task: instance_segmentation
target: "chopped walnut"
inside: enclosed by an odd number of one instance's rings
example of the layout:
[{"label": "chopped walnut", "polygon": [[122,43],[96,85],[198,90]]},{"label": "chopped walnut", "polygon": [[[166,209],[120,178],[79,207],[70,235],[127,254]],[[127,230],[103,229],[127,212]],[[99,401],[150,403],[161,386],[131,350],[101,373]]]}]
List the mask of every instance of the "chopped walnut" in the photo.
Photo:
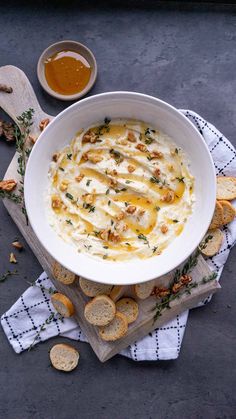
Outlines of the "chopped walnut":
[{"label": "chopped walnut", "polygon": [[80,181],[84,178],[84,174],[81,174],[77,176],[76,175],[75,180],[78,182],[82,182]]},{"label": "chopped walnut", "polygon": [[116,187],[118,184],[117,180],[112,178],[111,180],[110,178],[110,186],[112,187]]},{"label": "chopped walnut", "polygon": [[128,138],[127,136],[128,141],[132,142],[133,143],[137,142],[136,141],[136,138],[133,132],[129,131],[128,134]]},{"label": "chopped walnut", "polygon": [[172,291],[174,294],[178,292],[179,292],[179,290],[185,285],[180,282],[177,283],[175,283],[172,287]]},{"label": "chopped walnut", "polygon": [[16,265],[17,261],[16,258],[14,254],[15,253],[10,253],[9,260],[10,263],[15,263]]},{"label": "chopped walnut", "polygon": [[138,212],[138,216],[141,217],[145,214],[145,210],[143,209],[139,209]]},{"label": "chopped walnut", "polygon": [[23,244],[22,243],[18,241],[14,241],[12,244],[12,246],[19,250],[22,250],[23,248]]},{"label": "chopped walnut", "polygon": [[88,142],[92,143],[96,143],[96,142],[98,139],[98,135],[97,135],[93,132],[90,130],[88,130],[84,135],[82,139],[83,144],[84,143],[88,143]]},{"label": "chopped walnut", "polygon": [[38,135],[30,134],[29,134],[28,138],[32,144],[35,144],[38,138]]},{"label": "chopped walnut", "polygon": [[128,230],[128,225],[125,223],[123,223],[122,228],[123,233],[124,232]]},{"label": "chopped walnut", "polygon": [[49,118],[44,118],[46,119],[41,120],[39,124],[39,128],[42,132],[44,130],[49,123],[50,122]]},{"label": "chopped walnut", "polygon": [[108,229],[104,229],[106,230],[101,230],[100,233],[100,238],[105,241],[108,241],[110,230]]},{"label": "chopped walnut", "polygon": [[116,176],[118,174],[117,170],[113,169],[107,169],[106,174],[113,176]]},{"label": "chopped walnut", "polygon": [[156,150],[152,151],[149,155],[151,159],[161,159],[163,157],[163,153]]},{"label": "chopped walnut", "polygon": [[136,206],[132,205],[129,205],[126,210],[127,213],[129,214],[133,214],[136,210]]},{"label": "chopped walnut", "polygon": [[164,235],[165,234],[168,232],[168,228],[164,223],[161,227],[161,231]]},{"label": "chopped walnut", "polygon": [[58,160],[59,155],[60,154],[57,153],[53,154],[52,159],[54,162],[57,162]]},{"label": "chopped walnut", "polygon": [[16,187],[17,183],[14,179],[8,179],[10,180],[6,180],[0,181],[0,190],[9,192],[13,190]]},{"label": "chopped walnut", "polygon": [[116,142],[116,144],[125,145],[129,144],[127,143],[129,142],[125,139],[117,139]]},{"label": "chopped walnut", "polygon": [[63,192],[67,190],[69,182],[68,180],[63,180],[60,185],[60,190]]},{"label": "chopped walnut", "polygon": [[87,154],[87,157],[89,161],[95,164],[101,162],[103,159],[103,157],[97,154],[84,153]]},{"label": "chopped walnut", "polygon": [[87,153],[83,153],[82,158],[86,161],[88,161],[88,153],[86,152]]},{"label": "chopped walnut", "polygon": [[175,198],[175,194],[174,191],[168,191],[161,199],[162,202],[172,203],[173,202]]},{"label": "chopped walnut", "polygon": [[94,195],[90,194],[84,194],[86,195],[82,195],[82,197],[83,199],[86,204],[92,204],[94,201]]},{"label": "chopped walnut", "polygon": [[154,175],[155,177],[159,177],[161,173],[160,169],[158,168],[157,167],[154,171]]},{"label": "chopped walnut", "polygon": [[186,275],[182,275],[180,278],[180,282],[184,285],[186,285],[192,281],[192,277],[190,275],[184,274]]},{"label": "chopped walnut", "polygon": [[53,209],[59,209],[61,208],[63,203],[62,202],[59,196],[54,196],[53,195],[51,204]]},{"label": "chopped walnut", "polygon": [[135,166],[131,165],[128,165],[128,172],[131,173],[135,171],[136,170]]},{"label": "chopped walnut", "polygon": [[117,217],[115,217],[117,221],[122,221],[120,220],[124,219],[125,215],[124,212],[121,211],[120,213],[115,216]]},{"label": "chopped walnut", "polygon": [[148,149],[147,148],[144,144],[140,143],[138,143],[135,148],[143,152],[147,152]]},{"label": "chopped walnut", "polygon": [[117,232],[113,231],[115,232],[110,232],[109,236],[109,240],[113,242],[119,242],[121,240],[120,236]]},{"label": "chopped walnut", "polygon": [[162,287],[154,287],[153,291],[152,291],[151,295],[155,295],[156,297],[163,298],[169,295],[170,294],[170,290],[168,288]]}]

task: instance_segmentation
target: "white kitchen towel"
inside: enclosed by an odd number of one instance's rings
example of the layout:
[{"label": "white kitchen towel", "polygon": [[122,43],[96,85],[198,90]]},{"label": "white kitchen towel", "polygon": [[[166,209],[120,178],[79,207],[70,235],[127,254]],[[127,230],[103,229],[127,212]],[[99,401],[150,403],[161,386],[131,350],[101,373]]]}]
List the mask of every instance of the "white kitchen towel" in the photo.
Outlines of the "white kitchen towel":
[{"label": "white kitchen towel", "polygon": [[[44,272],[37,280],[34,285],[27,289],[24,293],[17,301],[1,318],[1,323],[7,337],[15,352],[19,353],[33,346],[41,341],[45,341],[51,337],[59,335],[76,340],[86,341],[86,337],[84,336],[75,320],[71,319],[64,319],[55,313],[50,301],[50,292],[54,289],[52,283]],[[185,311],[167,324],[157,329],[139,341],[134,343],[126,349],[120,353],[136,361],[147,360],[165,360],[177,358],[180,351],[182,341],[188,317],[188,311]],[[215,164],[216,175],[227,175],[236,176],[236,151],[232,145],[217,129],[194,112],[182,110],[186,116],[197,128],[203,137],[208,146]],[[207,259],[210,268],[217,272],[219,279],[230,250],[234,245],[236,238],[236,220],[223,228],[224,239],[220,250],[216,256]],[[210,297],[201,303],[206,304],[210,299]]]}]

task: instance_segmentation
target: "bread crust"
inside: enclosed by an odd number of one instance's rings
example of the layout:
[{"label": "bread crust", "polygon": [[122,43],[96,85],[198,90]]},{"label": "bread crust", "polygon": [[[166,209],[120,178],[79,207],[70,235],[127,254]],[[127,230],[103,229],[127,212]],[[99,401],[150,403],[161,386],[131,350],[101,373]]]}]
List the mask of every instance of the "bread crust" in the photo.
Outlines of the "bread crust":
[{"label": "bread crust", "polygon": [[220,202],[216,201],[214,214],[213,215],[209,229],[214,229],[222,226],[224,222],[223,221],[223,208]]},{"label": "bread crust", "polygon": [[[99,295],[95,297],[85,305],[84,314],[85,317],[88,322],[96,326],[104,326],[110,323],[113,319],[115,315],[116,311],[116,307],[114,302],[106,295]],[[95,314],[95,310],[97,311]]]},{"label": "bread crust", "polygon": [[127,317],[128,324],[132,323],[133,322],[137,319],[139,311],[139,307],[137,302],[133,299],[128,297],[123,297],[125,298],[121,298],[116,304],[117,311],[123,314]]},{"label": "bread crust", "polygon": [[55,279],[62,283],[66,285],[72,284],[75,281],[76,275],[65,268],[57,262],[54,262],[53,269],[53,275]]},{"label": "bread crust", "polygon": [[155,280],[151,280],[153,281],[144,282],[146,283],[136,284],[134,286],[134,290],[135,296],[139,298],[140,299],[145,299],[149,297],[150,296],[153,289],[155,285]]},{"label": "bread crust", "polygon": [[106,294],[104,295],[109,295],[113,287],[112,285],[105,284],[101,284],[97,282],[91,281],[90,281],[85,278],[80,277],[79,280],[80,287],[84,294],[89,297],[94,297],[96,296]]},{"label": "bread crust", "polygon": [[[121,338],[127,333],[128,329],[128,323],[127,319],[125,315],[117,311],[113,320],[109,325],[102,327],[99,328],[99,334],[101,338],[105,341],[113,341],[117,340]],[[113,335],[112,332],[111,334],[113,326],[115,329],[115,322],[117,325],[117,320],[119,323],[119,329],[114,331]]]},{"label": "bread crust", "polygon": [[[75,309],[73,304],[69,298],[63,294],[62,294],[58,292],[56,293],[54,293],[51,297],[51,301],[53,306],[56,310],[59,313],[64,317],[71,317],[74,313]],[[59,303],[58,302],[62,304],[64,310],[61,310],[57,303]]]},{"label": "bread crust", "polygon": [[233,221],[235,217],[235,210],[232,204],[226,200],[220,200],[219,202],[221,205],[223,209],[223,224],[227,224]]},{"label": "bread crust", "polygon": [[[79,360],[79,352],[72,346],[64,343],[60,343],[53,346],[50,351],[49,355],[52,366],[56,369],[61,371],[68,372],[72,371],[73,370],[77,367]],[[73,362],[69,361],[69,357],[73,357]]]},{"label": "bread crust", "polygon": [[220,200],[232,200],[236,198],[236,177],[218,176],[217,177],[217,199]]}]

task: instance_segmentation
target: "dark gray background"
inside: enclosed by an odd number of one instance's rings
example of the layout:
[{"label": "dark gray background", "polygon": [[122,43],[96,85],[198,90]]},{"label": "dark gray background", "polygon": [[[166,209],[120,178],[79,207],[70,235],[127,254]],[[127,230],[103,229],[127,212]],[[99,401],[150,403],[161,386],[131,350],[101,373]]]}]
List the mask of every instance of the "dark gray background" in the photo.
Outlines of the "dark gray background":
[{"label": "dark gray background", "polygon": [[[40,89],[36,74],[37,60],[43,49],[53,42],[64,39],[78,40],[90,47],[97,58],[99,73],[97,82],[90,94],[113,90],[132,90],[154,95],[169,102],[177,107],[193,109],[217,126],[236,145],[235,135],[236,121],[235,93],[236,87],[236,18],[233,6],[223,7],[190,5],[186,7],[179,3],[166,6],[153,2],[123,3],[118,7],[112,3],[97,3],[97,7],[83,3],[69,1],[60,6],[55,4],[45,7],[43,2],[20,6],[18,2],[0,4],[0,65],[13,64],[24,70],[32,83],[43,109],[49,113],[55,114],[68,105],[51,98]],[[235,343],[236,293],[235,276],[236,268],[234,248],[231,253],[221,279],[222,289],[208,306],[191,312],[179,359],[175,361],[135,363],[118,355],[103,365],[99,362],[88,344],[74,343],[81,353],[81,361],[77,370],[68,375],[53,370],[49,364],[48,351],[52,344],[66,339],[54,339],[38,346],[35,350],[18,355],[13,352],[1,329],[0,360],[0,417],[7,419],[41,419],[102,418],[106,419],[149,418],[236,418],[236,347]],[[8,309],[27,287],[22,278],[33,281],[42,270],[29,248],[25,244],[25,249],[18,257],[18,268],[20,275],[9,279],[0,285],[0,314]],[[7,262],[12,240],[21,235],[1,204],[0,209],[0,255],[1,273],[13,267]],[[3,176],[14,152],[14,147],[0,142],[0,176]]]}]

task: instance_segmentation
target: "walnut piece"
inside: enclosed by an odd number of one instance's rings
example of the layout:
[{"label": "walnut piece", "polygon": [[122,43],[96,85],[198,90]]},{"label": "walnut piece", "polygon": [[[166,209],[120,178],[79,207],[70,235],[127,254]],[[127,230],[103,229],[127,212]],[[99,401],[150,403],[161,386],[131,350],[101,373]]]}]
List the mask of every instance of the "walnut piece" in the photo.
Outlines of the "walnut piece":
[{"label": "walnut piece", "polygon": [[155,177],[159,177],[161,173],[160,169],[158,168],[157,167],[154,171],[154,175]]},{"label": "walnut piece", "polygon": [[0,190],[9,192],[13,190],[16,187],[17,183],[14,179],[10,179],[6,180],[0,181]]},{"label": "walnut piece", "polygon": [[161,199],[162,202],[172,203],[173,202],[175,198],[175,194],[174,191],[168,191]]},{"label": "walnut piece", "polygon": [[136,170],[135,166],[131,165],[128,165],[128,172],[131,173],[135,171]]},{"label": "walnut piece", "polygon": [[103,159],[103,157],[97,154],[86,153],[84,154],[87,154],[87,160],[88,160],[94,164],[101,162]]},{"label": "walnut piece", "polygon": [[55,196],[52,197],[51,205],[53,209],[59,209],[61,208],[63,203],[60,198],[60,197],[55,195]]},{"label": "walnut piece", "polygon": [[28,138],[32,144],[35,144],[38,138],[38,136],[37,135],[29,134]]},{"label": "walnut piece", "polygon": [[126,210],[127,213],[129,214],[133,214],[136,210],[136,206],[132,205],[129,205]]},{"label": "walnut piece", "polygon": [[84,174],[79,174],[79,175],[75,177],[75,180],[78,182],[82,182],[80,181],[84,178]]},{"label": "walnut piece", "polygon": [[120,213],[115,216],[117,217],[115,217],[117,221],[122,221],[120,220],[124,219],[125,215],[124,212],[121,211]]},{"label": "walnut piece", "polygon": [[82,139],[83,144],[84,143],[88,143],[88,142],[92,143],[96,143],[99,138],[98,139],[98,135],[96,135],[93,131],[89,130],[84,134],[84,135]]},{"label": "walnut piece", "polygon": [[115,188],[118,184],[117,180],[112,178],[111,180],[110,178],[110,186],[114,188],[114,186]]},{"label": "walnut piece", "polygon": [[69,182],[68,180],[63,180],[60,185],[60,190],[63,192],[67,190]]},{"label": "walnut piece", "polygon": [[175,294],[185,285],[180,282],[177,283],[175,283],[172,287],[172,292]]},{"label": "walnut piece", "polygon": [[23,248],[23,244],[22,243],[18,241],[14,241],[13,243],[12,241],[12,246],[17,249],[20,250],[24,249]]},{"label": "walnut piece", "polygon": [[170,290],[168,288],[162,287],[154,287],[153,291],[152,291],[151,295],[155,295],[156,297],[163,298],[169,295],[170,294]]},{"label": "walnut piece", "polygon": [[149,155],[151,159],[159,159],[163,158],[163,153],[156,150],[152,151]]},{"label": "walnut piece", "polygon": [[94,201],[94,195],[90,194],[86,194],[82,195],[82,197],[84,201],[86,204],[90,204],[91,205]]},{"label": "walnut piece", "polygon": [[164,235],[165,234],[168,232],[168,228],[164,223],[161,227],[161,231]]},{"label": "walnut piece", "polygon": [[135,148],[143,152],[146,152],[148,150],[146,146],[144,144],[140,143],[138,143]]},{"label": "walnut piece", "polygon": [[137,142],[136,141],[136,138],[133,132],[129,131],[128,134],[128,138],[127,136],[128,141],[132,142],[133,143]]},{"label": "walnut piece", "polygon": [[49,118],[44,118],[46,119],[41,120],[39,124],[39,128],[42,132],[44,130],[49,123],[50,122]]},{"label": "walnut piece", "polygon": [[9,256],[9,262],[11,263],[15,263],[16,265],[17,261],[16,258],[14,254],[14,253],[11,252]]}]

